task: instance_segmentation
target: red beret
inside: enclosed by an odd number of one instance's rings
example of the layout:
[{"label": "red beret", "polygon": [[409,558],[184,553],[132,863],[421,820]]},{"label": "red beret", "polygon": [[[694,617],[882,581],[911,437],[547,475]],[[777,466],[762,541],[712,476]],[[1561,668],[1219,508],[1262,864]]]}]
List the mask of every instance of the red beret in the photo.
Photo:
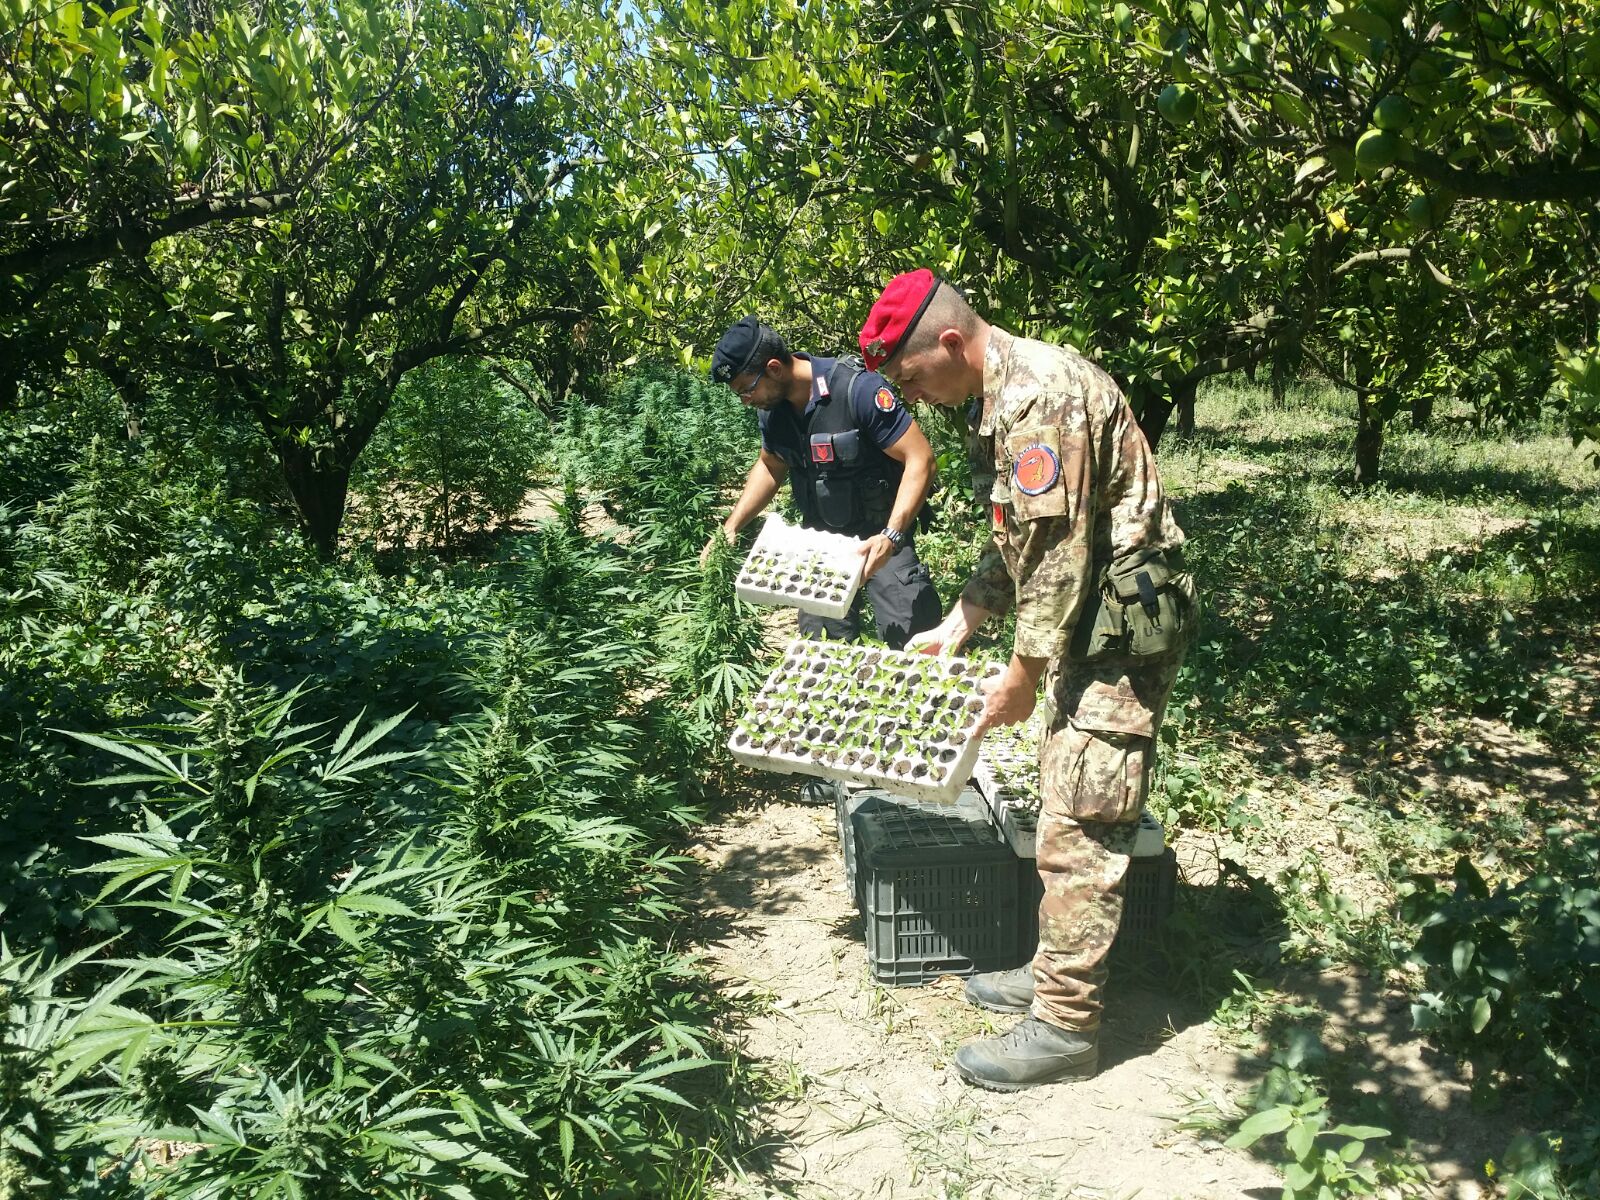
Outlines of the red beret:
[{"label": "red beret", "polygon": [[941,283],[931,270],[924,268],[898,275],[889,282],[872,308],[859,334],[859,343],[867,368],[876,370],[897,353],[904,341],[913,331]]}]

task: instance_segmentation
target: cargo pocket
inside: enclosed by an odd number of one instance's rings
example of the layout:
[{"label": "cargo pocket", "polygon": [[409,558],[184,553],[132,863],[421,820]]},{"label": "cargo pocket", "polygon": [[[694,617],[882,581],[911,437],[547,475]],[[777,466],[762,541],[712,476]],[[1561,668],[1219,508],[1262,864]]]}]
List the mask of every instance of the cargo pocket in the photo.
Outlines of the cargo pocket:
[{"label": "cargo pocket", "polygon": [[1137,819],[1147,797],[1149,769],[1153,758],[1152,738],[1115,731],[1084,728],[1068,718],[1048,735],[1041,752],[1041,789],[1045,805],[1079,822],[1120,823]]},{"label": "cargo pocket", "polygon": [[887,564],[880,573],[886,582],[871,589],[872,603],[881,636],[891,648],[901,649],[910,636],[937,627],[942,616],[942,608],[927,566],[911,555],[906,555],[911,561]]},{"label": "cargo pocket", "polygon": [[914,561],[895,569],[898,580],[906,588],[915,590],[932,585],[931,573],[926,565],[919,561]]}]

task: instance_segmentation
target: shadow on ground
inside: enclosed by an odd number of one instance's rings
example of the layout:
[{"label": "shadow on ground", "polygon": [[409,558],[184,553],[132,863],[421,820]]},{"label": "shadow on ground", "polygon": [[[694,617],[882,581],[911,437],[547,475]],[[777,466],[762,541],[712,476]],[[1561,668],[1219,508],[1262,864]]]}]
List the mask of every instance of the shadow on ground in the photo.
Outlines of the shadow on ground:
[{"label": "shadow on ground", "polygon": [[[1565,558],[1574,588],[1532,605],[1512,605],[1498,595],[1462,593],[1460,555],[1410,560],[1385,579],[1367,579],[1346,575],[1339,526],[1299,484],[1281,479],[1252,489],[1239,485],[1189,498],[1182,515],[1191,535],[1188,558],[1206,606],[1199,638],[1191,651],[1175,699],[1194,699],[1206,725],[1226,735],[1256,736],[1266,753],[1286,769],[1300,774],[1326,760],[1325,746],[1313,761],[1300,755],[1300,739],[1309,733],[1330,735],[1357,756],[1369,750],[1372,738],[1409,733],[1423,717],[1442,710],[1502,719],[1515,727],[1553,727],[1579,696],[1561,692],[1574,646],[1594,646],[1590,598],[1576,593],[1596,577]],[[1528,553],[1526,531],[1516,531],[1477,551],[1479,561]]]}]

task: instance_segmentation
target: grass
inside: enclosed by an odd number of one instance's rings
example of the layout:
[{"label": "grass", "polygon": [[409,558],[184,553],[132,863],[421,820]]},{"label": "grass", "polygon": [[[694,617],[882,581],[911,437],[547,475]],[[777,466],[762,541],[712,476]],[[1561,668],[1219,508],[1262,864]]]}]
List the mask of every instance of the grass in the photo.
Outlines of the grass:
[{"label": "grass", "polygon": [[[1195,436],[1165,440],[1159,458],[1211,610],[1165,732],[1166,758],[1154,784],[1155,803],[1176,833],[1188,871],[1171,929],[1171,986],[1196,997],[1227,1036],[1255,1039],[1263,1059],[1284,1053],[1284,1014],[1323,1016],[1327,1043],[1306,1074],[1345,1120],[1357,1119],[1373,1049],[1344,1019],[1323,1011],[1322,982],[1353,970],[1402,995],[1443,986],[1449,1007],[1453,973],[1413,950],[1419,928],[1399,911],[1415,880],[1448,879],[1458,857],[1475,861],[1493,884],[1555,869],[1548,830],[1562,846],[1591,820],[1600,768],[1594,689],[1600,648],[1591,617],[1600,594],[1600,478],[1589,456],[1550,426],[1492,433],[1472,429],[1465,404],[1443,406],[1431,430],[1414,430],[1400,417],[1385,444],[1383,481],[1363,491],[1349,485],[1353,416],[1348,399],[1328,389],[1300,388],[1276,405],[1268,389],[1223,382],[1200,396]],[[1444,1123],[1413,1102],[1397,1104],[1379,1124],[1419,1136],[1418,1151],[1444,1173],[1481,1177],[1488,1160],[1531,1179],[1546,1166],[1567,1180],[1535,1195],[1582,1195],[1594,1180],[1593,1114],[1565,1106],[1562,1067],[1512,1066],[1519,1049],[1491,1024],[1479,1042],[1462,1027],[1477,1104],[1491,1114]],[[1252,1106],[1242,1095],[1240,1111],[1206,1097],[1189,1125],[1232,1129]],[[1536,957],[1541,929],[1525,919],[1518,935]]]},{"label": "grass", "polygon": [[1600,584],[1600,474],[1589,459],[1594,447],[1576,447],[1554,428],[1492,432],[1473,430],[1465,404],[1441,412],[1432,429],[1417,432],[1403,416],[1391,429],[1384,450],[1382,478],[1376,487],[1358,491],[1349,486],[1353,419],[1348,400],[1327,389],[1306,388],[1292,393],[1286,406],[1274,406],[1269,389],[1221,383],[1202,394],[1197,404],[1197,435],[1186,440],[1169,436],[1160,453],[1163,478],[1170,492],[1181,499],[1225,487],[1230,480],[1257,481],[1272,473],[1303,483],[1314,506],[1349,539],[1349,570],[1367,575],[1390,573],[1410,562],[1446,556],[1466,558],[1464,585],[1518,600],[1541,597],[1541,585],[1526,566],[1529,557],[1553,554],[1581,577],[1555,581],[1582,591]]}]

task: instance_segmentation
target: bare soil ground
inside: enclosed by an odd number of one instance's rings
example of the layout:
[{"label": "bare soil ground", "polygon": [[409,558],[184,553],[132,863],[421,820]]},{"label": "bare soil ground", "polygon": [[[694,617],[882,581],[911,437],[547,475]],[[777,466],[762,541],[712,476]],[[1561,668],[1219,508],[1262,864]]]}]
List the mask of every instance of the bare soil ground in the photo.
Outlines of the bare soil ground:
[{"label": "bare soil ground", "polygon": [[750,1001],[739,1036],[744,1054],[764,1071],[771,1092],[758,1112],[763,1142],[731,1170],[725,1194],[742,1197],[1214,1197],[1276,1194],[1276,1175],[1248,1157],[1175,1130],[1173,1118],[1197,1092],[1243,1086],[1243,1058],[1170,995],[1137,986],[1119,987],[1104,1032],[1102,1072],[1094,1081],[1005,1096],[967,1087],[949,1064],[954,1049],[968,1039],[1004,1029],[1010,1021],[967,1006],[953,977],[924,988],[885,989],[871,982],[854,907],[845,887],[831,809],[775,799],[743,810],[703,830],[705,961],[728,995]]},{"label": "bare soil ground", "polygon": [[[1174,981],[1112,977],[1098,1078],[1006,1097],[966,1086],[949,1063],[962,1042],[1005,1030],[1011,1020],[967,1006],[954,977],[920,988],[883,988],[870,980],[858,915],[844,885],[832,810],[784,796],[761,798],[704,828],[694,854],[704,868],[698,937],[707,970],[742,1013],[730,1034],[759,1081],[755,1145],[728,1166],[722,1194],[731,1198],[1032,1197],[1198,1200],[1276,1196],[1282,1183],[1271,1167],[1178,1122],[1233,1109],[1268,1066],[1247,1022],[1209,1011]],[[1354,1087],[1391,1105],[1432,1177],[1429,1195],[1465,1200],[1489,1195],[1478,1166],[1505,1146],[1507,1116],[1474,1113],[1468,1082],[1412,1033],[1404,982],[1339,969],[1293,973],[1278,999],[1318,1010],[1329,1051],[1350,1059]],[[1285,832],[1251,848],[1222,836],[1187,831],[1176,838],[1186,888],[1217,886],[1220,861],[1233,861],[1257,880],[1310,850],[1347,879],[1362,847],[1341,832],[1335,808],[1310,788],[1289,803]]]}]

